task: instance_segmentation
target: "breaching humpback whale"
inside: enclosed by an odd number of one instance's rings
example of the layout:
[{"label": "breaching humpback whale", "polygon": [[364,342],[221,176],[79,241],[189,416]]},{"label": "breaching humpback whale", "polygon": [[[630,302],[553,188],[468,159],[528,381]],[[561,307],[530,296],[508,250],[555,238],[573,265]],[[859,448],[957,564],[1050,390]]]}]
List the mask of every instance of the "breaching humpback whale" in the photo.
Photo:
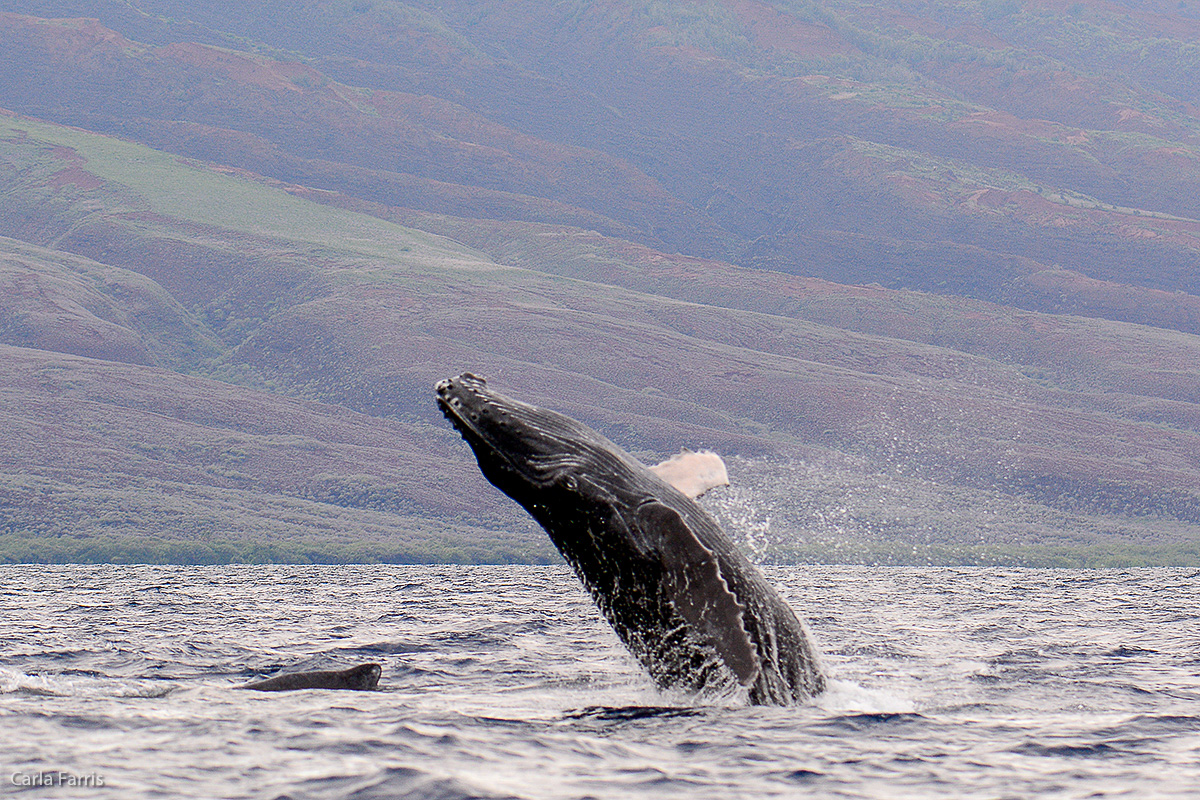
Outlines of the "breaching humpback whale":
[{"label": "breaching humpback whale", "polygon": [[826,682],[808,635],[793,611],[699,505],[603,436],[567,416],[505,397],[489,389],[483,379],[468,373],[437,383],[438,405],[475,452],[482,473],[491,483],[523,506],[548,534],[627,647],[661,688],[707,694],[745,687],[751,704],[794,704],[824,690]]}]

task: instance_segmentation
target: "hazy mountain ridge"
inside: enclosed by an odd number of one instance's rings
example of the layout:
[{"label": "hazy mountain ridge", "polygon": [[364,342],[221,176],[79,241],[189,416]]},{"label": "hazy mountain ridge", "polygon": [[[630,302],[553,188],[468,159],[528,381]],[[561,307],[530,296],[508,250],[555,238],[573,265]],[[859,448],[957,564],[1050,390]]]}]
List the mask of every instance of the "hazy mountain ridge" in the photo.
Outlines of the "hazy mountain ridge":
[{"label": "hazy mountain ridge", "polygon": [[[1160,210],[1119,207],[1120,164],[1107,163],[1102,198],[984,165],[862,137],[883,115],[894,121],[884,132],[949,131],[946,147],[973,152],[954,115],[939,128],[852,77],[782,74],[780,56],[726,43],[735,58],[709,52],[722,26],[695,40],[696,25],[599,5],[570,18],[539,16],[550,45],[571,31],[591,58],[628,56],[663,79],[657,110],[628,83],[576,91],[584,80],[545,50],[531,62],[529,36],[487,3],[472,12],[313,2],[307,9],[347,14],[324,58],[296,24],[271,47],[306,49],[303,65],[266,46],[249,53],[167,41],[185,31],[235,45],[209,19],[190,25],[114,11],[135,30],[159,32],[152,46],[88,21],[3,16],[0,36],[23,61],[19,74],[3,63],[0,105],[129,136],[221,167],[14,116],[3,117],[0,227],[0,342],[13,346],[8,390],[25,410],[8,468],[6,553],[33,554],[28,534],[56,536],[55,557],[91,552],[61,536],[73,528],[104,540],[115,557],[476,559],[546,558],[546,545],[517,512],[485,490],[464,448],[436,417],[431,383],[466,367],[491,375],[501,389],[576,414],[649,460],[692,445],[769,461],[744,461],[743,474],[761,499],[804,493],[771,536],[776,557],[1132,563],[1194,560],[1200,498],[1200,342],[1196,316],[1194,223],[1167,194]],[[737,20],[738,29],[820,58],[859,58],[866,47],[836,20],[768,18],[766,4],[700,5],[699,20]],[[351,438],[315,436],[319,447],[279,446],[261,434],[343,418],[379,451],[367,456]],[[816,112],[805,141],[765,129],[730,135],[734,104],[775,125],[806,108]],[[159,435],[153,397],[177,393],[210,416]],[[90,433],[70,432],[78,469],[59,465],[44,439],[73,407]],[[1013,146],[1080,152],[1106,163],[1050,121]],[[971,538],[956,503],[991,503],[1012,517]],[[810,530],[811,510],[844,492],[837,529]],[[868,283],[857,286],[732,266],[720,257]],[[140,381],[131,425],[114,425],[109,402]],[[1025,311],[1005,303],[1151,323],[1154,327]],[[567,108],[601,111],[573,127],[548,105],[569,97]],[[186,556],[189,520],[200,520],[209,547]],[[179,538],[140,552],[135,537],[166,528]],[[883,495],[922,497],[920,509],[892,514]],[[106,369],[51,353],[71,353],[130,365]],[[973,300],[877,285],[909,285],[980,296]],[[1190,121],[1169,132],[1190,159]],[[514,45],[498,59],[496,39],[506,30]],[[987,42],[983,25],[953,35]],[[1066,269],[1048,258],[1063,250],[1076,254]],[[415,80],[452,98],[416,95]],[[713,114],[697,119],[686,89]],[[68,384],[28,376],[71,374]],[[839,94],[874,92],[871,104]],[[205,517],[203,496],[224,511]]]},{"label": "hazy mountain ridge", "polygon": [[[776,47],[755,45],[751,22],[768,10],[839,42],[848,36],[864,46],[880,25],[876,6],[698,5],[693,12],[591,5],[575,13],[568,7],[509,14],[503,5],[420,10],[408,6],[307,3],[304,13],[273,12],[267,3],[225,24],[345,71],[359,86],[337,85],[308,66],[264,67],[263,55],[234,58],[192,46],[165,45],[152,58],[126,58],[152,73],[154,90],[183,82],[174,92],[188,98],[186,119],[144,101],[138,115],[72,109],[66,113],[90,124],[205,157],[221,153],[252,170],[407,206],[416,180],[432,180],[518,195],[489,209],[496,217],[550,220],[564,202],[590,204],[587,226],[688,252],[854,282],[946,290],[1040,308],[1052,299],[1039,291],[1011,292],[1009,284],[1029,274],[1062,267],[1096,279],[1192,292],[1197,223],[1160,215],[1194,215],[1196,117],[1184,102],[1107,74],[1076,74],[1059,93],[1086,98],[1074,104],[1100,114],[1088,130],[1069,119],[1040,118],[964,101],[957,87],[933,83],[915,67],[949,64],[975,67],[979,61],[1012,91],[1006,97],[1047,96],[1020,86],[1062,83],[1065,65],[1032,48],[937,48],[965,23],[1002,29],[1010,17],[1045,22],[1045,9],[930,22],[933,30],[870,58],[855,44],[845,51],[889,66],[875,83],[836,76],[851,64],[772,55]],[[338,116],[350,105],[359,116],[383,85],[410,97],[397,142],[385,144],[362,119],[347,131]],[[561,147],[584,147],[577,157],[608,164],[603,183],[564,171]],[[423,208],[479,217],[480,202],[427,189]],[[228,149],[231,132],[198,127],[207,108],[221,108],[218,129],[243,126],[241,134],[258,137],[249,154]],[[235,64],[255,99],[229,102],[230,88],[204,77],[203,68],[228,77]],[[261,115],[279,105],[286,122],[267,134]],[[514,177],[513,168],[540,164],[532,183]],[[169,3],[143,4],[149,11],[187,17]],[[104,98],[104,81],[72,81]],[[562,196],[563,183],[589,187],[581,197]],[[713,32],[743,31],[736,47]],[[1081,302],[1071,307],[1084,313],[1114,312]],[[802,67],[829,66],[831,75],[796,72]],[[664,205],[656,180],[677,195]],[[396,173],[378,167],[398,160],[407,166]],[[963,16],[962,9],[932,8],[943,16]],[[407,92],[428,92],[418,109]],[[287,92],[263,95],[264,87],[287,85]],[[1095,28],[1101,11],[1080,18]],[[642,178],[621,165],[642,165]]]}]

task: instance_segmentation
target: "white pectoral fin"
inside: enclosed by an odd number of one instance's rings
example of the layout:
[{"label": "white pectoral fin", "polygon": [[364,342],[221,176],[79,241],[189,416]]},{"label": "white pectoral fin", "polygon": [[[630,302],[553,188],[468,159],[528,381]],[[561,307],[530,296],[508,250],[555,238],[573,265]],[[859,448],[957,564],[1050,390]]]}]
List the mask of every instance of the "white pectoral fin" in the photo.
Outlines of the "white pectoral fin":
[{"label": "white pectoral fin", "polygon": [[692,500],[714,487],[729,485],[727,469],[719,455],[710,451],[694,452],[685,450],[669,459],[648,468],[654,473]]},{"label": "white pectoral fin", "polygon": [[757,648],[744,628],[743,617],[744,608],[722,577],[717,556],[700,541],[677,511],[657,501],[641,505],[637,513],[638,524],[645,536],[657,538],[664,570],[664,582],[668,597],[680,615],[710,641],[721,658],[744,687],[755,681],[760,669]]}]

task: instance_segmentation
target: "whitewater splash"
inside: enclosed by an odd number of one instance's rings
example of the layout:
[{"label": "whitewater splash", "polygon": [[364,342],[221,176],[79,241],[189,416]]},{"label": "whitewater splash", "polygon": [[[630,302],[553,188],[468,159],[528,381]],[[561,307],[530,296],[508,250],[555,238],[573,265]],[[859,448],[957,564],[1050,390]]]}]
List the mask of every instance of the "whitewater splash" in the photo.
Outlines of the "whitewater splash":
[{"label": "whitewater splash", "polygon": [[47,697],[100,698],[156,698],[165,697],[179,688],[178,684],[160,681],[97,677],[98,676],[74,677],[52,674],[29,674],[0,667],[0,695],[23,695]]}]

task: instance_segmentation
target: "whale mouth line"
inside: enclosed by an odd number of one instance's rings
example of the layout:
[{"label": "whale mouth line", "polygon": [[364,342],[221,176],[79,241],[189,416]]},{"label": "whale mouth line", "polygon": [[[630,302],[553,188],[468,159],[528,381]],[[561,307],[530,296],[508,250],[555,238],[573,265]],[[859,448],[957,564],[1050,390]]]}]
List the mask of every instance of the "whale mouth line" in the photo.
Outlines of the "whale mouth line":
[{"label": "whale mouth line", "polygon": [[452,398],[448,400],[440,395],[437,400],[439,406],[443,414],[460,433],[464,433],[468,428],[471,432],[478,433],[468,422],[460,412],[461,402],[458,398]]},{"label": "whale mouth line", "polygon": [[468,443],[478,442],[487,445],[490,449],[499,453],[499,449],[493,445],[483,433],[467,416],[462,409],[462,401],[456,397],[446,398],[438,397],[438,403],[444,416]]}]

